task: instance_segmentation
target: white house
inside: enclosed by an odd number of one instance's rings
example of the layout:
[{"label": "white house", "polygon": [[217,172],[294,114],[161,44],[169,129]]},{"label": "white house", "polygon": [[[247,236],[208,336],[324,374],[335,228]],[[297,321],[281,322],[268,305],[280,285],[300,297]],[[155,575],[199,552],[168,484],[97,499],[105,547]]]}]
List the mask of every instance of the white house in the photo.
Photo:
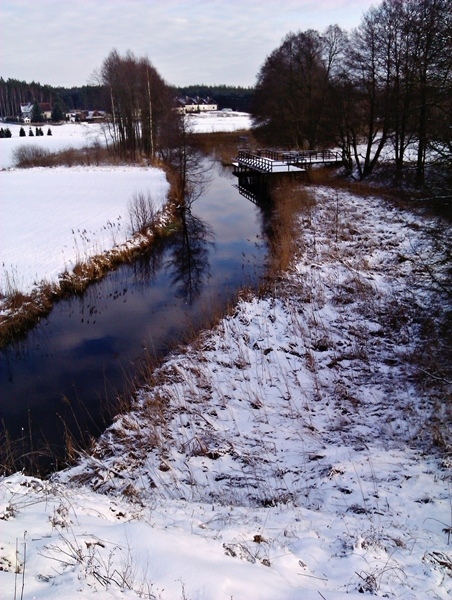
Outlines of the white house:
[{"label": "white house", "polygon": [[[25,104],[21,104],[20,106],[22,119],[23,117],[24,121],[24,122],[30,122],[31,113],[32,111],[33,105],[32,103],[29,103]],[[26,121],[24,120],[26,119],[28,120]]]},{"label": "white house", "polygon": [[[31,123],[31,115],[33,108],[33,103],[20,104],[22,120],[23,118],[24,123]],[[50,103],[40,103],[39,105],[43,114],[44,120],[49,121],[51,118],[52,109]]]},{"label": "white house", "polygon": [[187,96],[183,98],[177,98],[176,103],[176,110],[181,114],[205,112],[210,111],[214,111],[218,110],[218,105],[213,99],[209,98],[199,98],[201,97],[191,98]]}]

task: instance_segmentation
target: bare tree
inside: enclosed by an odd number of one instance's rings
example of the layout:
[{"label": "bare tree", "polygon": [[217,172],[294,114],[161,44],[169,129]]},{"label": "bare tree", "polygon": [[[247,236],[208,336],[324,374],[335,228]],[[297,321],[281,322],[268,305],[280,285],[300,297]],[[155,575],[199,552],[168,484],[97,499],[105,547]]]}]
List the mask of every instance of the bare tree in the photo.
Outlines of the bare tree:
[{"label": "bare tree", "polygon": [[151,157],[155,155],[158,142],[159,123],[163,118],[164,114],[171,112],[172,105],[169,87],[165,83],[156,70],[147,58],[138,59],[129,51],[122,57],[117,51],[113,50],[105,60],[100,71],[101,82],[109,89],[110,94],[112,121],[110,125],[111,129],[111,138],[115,151],[121,156],[134,160],[142,155]]},{"label": "bare tree", "polygon": [[268,138],[272,138],[277,142],[294,147],[305,147],[314,148],[325,143],[332,136],[328,125],[328,106],[330,87],[330,79],[341,51],[341,43],[344,35],[338,26],[328,28],[323,36],[313,30],[288,34],[283,41],[282,45],[267,58],[258,75],[253,111],[254,122]]},{"label": "bare tree", "polygon": [[171,167],[173,176],[173,192],[177,201],[182,209],[190,210],[194,201],[203,193],[210,179],[209,174],[210,168],[207,163],[204,156],[194,143],[194,134],[189,115],[173,115],[169,123],[167,121],[164,138],[165,142],[162,146],[161,155],[164,161]]},{"label": "bare tree", "polygon": [[[426,156],[431,132],[435,107],[444,107],[450,98],[451,84],[452,49],[452,19],[449,0],[407,0],[409,16],[413,21],[412,47],[415,64],[415,74],[416,96],[418,109],[416,134],[418,146],[416,172],[416,184],[420,186],[424,185]],[[449,139],[451,124],[449,115]]]}]

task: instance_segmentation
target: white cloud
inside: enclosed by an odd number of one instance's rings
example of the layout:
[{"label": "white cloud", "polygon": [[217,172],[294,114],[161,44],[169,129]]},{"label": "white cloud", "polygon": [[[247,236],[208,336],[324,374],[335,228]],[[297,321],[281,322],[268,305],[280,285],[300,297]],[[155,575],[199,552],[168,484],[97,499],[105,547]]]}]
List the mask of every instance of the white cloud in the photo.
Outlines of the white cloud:
[{"label": "white cloud", "polygon": [[2,25],[2,49],[0,57],[0,76],[67,86],[86,84],[93,70],[99,67],[113,47],[122,52],[130,48],[137,56],[147,55],[165,79],[176,86],[194,83],[253,85],[257,72],[268,54],[278,46],[286,33],[311,28],[322,30],[330,24],[336,23],[346,28],[357,26],[364,11],[372,4],[371,0],[317,0],[286,0],[283,4],[279,1],[203,0],[182,1],[178,0],[99,0],[95,3],[85,0],[57,4],[52,0],[19,0],[0,5],[0,21]]}]

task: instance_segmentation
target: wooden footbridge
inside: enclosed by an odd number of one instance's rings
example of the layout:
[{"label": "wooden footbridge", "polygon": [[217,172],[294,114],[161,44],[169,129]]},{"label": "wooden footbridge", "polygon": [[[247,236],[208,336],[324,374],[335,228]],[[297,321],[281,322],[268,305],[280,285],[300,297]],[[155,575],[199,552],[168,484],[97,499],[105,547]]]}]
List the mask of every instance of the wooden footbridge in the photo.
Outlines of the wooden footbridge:
[{"label": "wooden footbridge", "polygon": [[342,157],[340,152],[330,150],[318,151],[281,151],[266,149],[253,152],[247,149],[238,150],[237,159],[233,162],[234,172],[237,176],[252,175],[264,175],[290,173],[300,173],[305,172],[314,165],[338,165],[342,163]]}]

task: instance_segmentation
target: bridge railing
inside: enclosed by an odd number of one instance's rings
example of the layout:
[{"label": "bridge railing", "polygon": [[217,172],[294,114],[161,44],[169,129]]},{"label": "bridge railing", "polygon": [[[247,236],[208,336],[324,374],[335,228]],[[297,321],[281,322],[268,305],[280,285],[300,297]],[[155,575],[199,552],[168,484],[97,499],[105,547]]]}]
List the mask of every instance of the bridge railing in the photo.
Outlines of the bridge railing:
[{"label": "bridge railing", "polygon": [[316,162],[323,162],[338,161],[342,160],[341,153],[336,151],[329,150],[315,151],[317,150],[307,151],[284,151],[268,149],[261,149],[256,152],[258,156],[270,158],[271,160],[291,163],[300,162],[307,162],[311,163]]},{"label": "bridge railing", "polygon": [[247,149],[239,149],[237,158],[239,162],[257,170],[265,172],[272,172],[275,163],[283,163],[300,167],[306,167],[312,164],[318,163],[339,162],[343,160],[340,152],[330,150],[314,151],[284,151],[268,149],[260,149],[253,153]]},{"label": "bridge railing", "polygon": [[263,157],[258,154],[253,154],[248,150],[239,150],[237,158],[244,163],[253,168],[267,172],[271,172],[273,169],[273,160],[268,157]]}]

